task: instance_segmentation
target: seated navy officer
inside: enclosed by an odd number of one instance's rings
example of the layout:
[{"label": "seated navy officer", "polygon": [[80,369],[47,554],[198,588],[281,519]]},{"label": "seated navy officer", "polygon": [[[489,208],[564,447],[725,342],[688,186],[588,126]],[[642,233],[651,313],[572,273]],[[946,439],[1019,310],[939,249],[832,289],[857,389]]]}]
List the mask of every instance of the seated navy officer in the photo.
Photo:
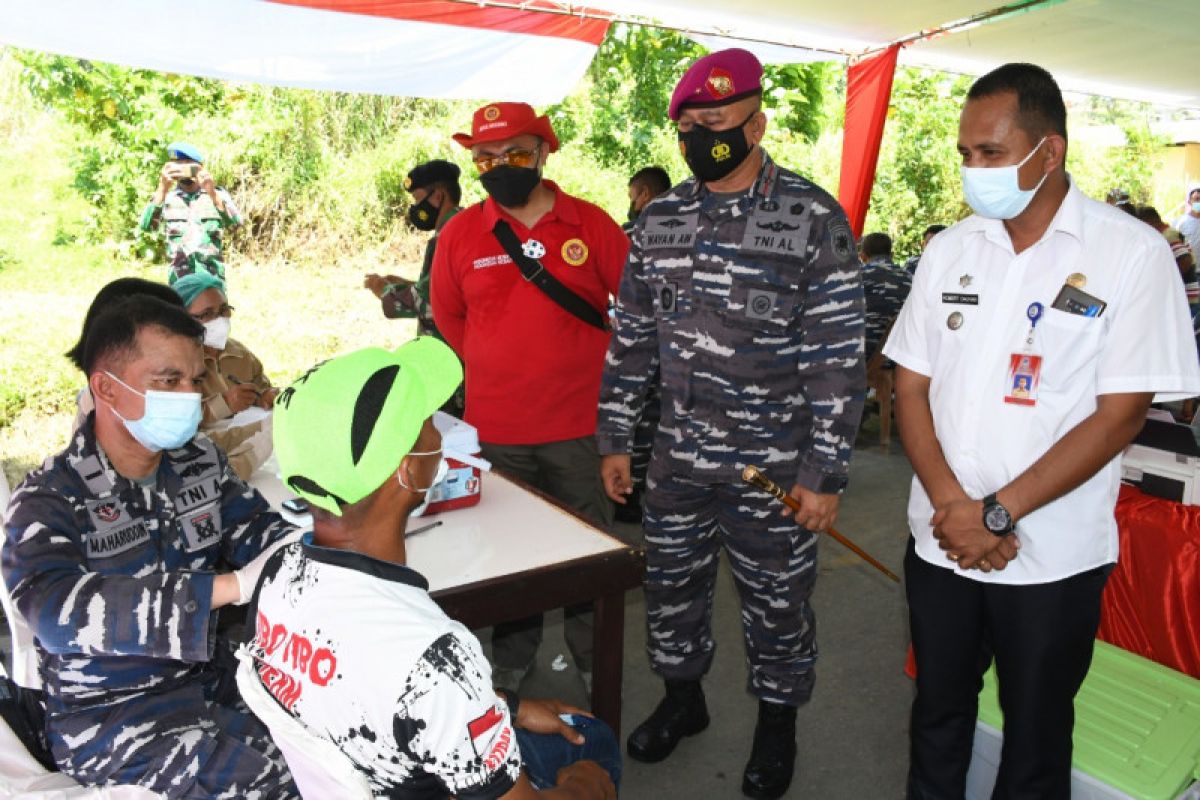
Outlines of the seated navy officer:
[{"label": "seated navy officer", "polygon": [[[440,436],[430,417],[462,382],[462,368],[452,349],[434,337],[421,337],[392,351],[369,347],[320,364],[282,392],[276,404],[275,445],[284,482],[313,505],[313,532],[279,551],[266,566],[248,616],[256,622],[247,652],[255,667],[248,680],[260,682],[284,711],[312,733],[334,743],[379,796],[400,798],[521,799],[541,797],[587,800],[613,799],[622,764],[614,733],[602,722],[557,701],[520,699],[511,690],[499,697],[478,641],[463,625],[447,617],[429,595],[427,579],[406,565],[405,531],[409,516],[445,472]],[[321,765],[297,753],[292,767],[300,790],[313,794]],[[287,727],[277,724],[273,730],[288,747]]]},{"label": "seated navy officer", "polygon": [[294,531],[232,472],[223,453],[196,429],[201,415],[198,387],[203,375],[202,326],[180,308],[144,294],[119,300],[97,315],[84,344],[82,360],[96,408],[73,435],[68,447],[31,472],[13,494],[7,516],[0,565],[14,601],[34,633],[46,698],[47,738],[59,769],[86,785],[137,784],[168,797],[290,797],[296,794],[284,761],[257,719],[218,694],[216,609],[247,602],[264,560]]}]

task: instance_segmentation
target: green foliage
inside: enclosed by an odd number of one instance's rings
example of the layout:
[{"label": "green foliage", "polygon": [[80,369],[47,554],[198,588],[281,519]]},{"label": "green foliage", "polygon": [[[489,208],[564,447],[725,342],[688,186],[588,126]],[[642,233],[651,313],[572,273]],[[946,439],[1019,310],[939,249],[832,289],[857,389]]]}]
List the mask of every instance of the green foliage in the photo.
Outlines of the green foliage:
[{"label": "green foliage", "polygon": [[1071,142],[1068,149],[1068,169],[1083,191],[1091,196],[1102,199],[1115,187],[1128,191],[1133,204],[1154,203],[1154,177],[1163,160],[1162,151],[1169,142],[1167,137],[1155,135],[1149,126],[1155,110],[1147,104],[1107,98],[1090,97],[1086,109],[1081,109],[1079,121],[1086,124],[1115,126],[1122,132],[1125,141],[1124,145],[1108,148]]},{"label": "green foliage", "polygon": [[864,232],[882,231],[892,236],[895,256],[902,259],[919,251],[922,232],[931,223],[951,224],[969,213],[961,200],[960,158],[956,150],[958,117],[972,79],[932,71],[901,67],[896,72],[877,172]]},{"label": "green foliage", "polygon": [[[147,194],[146,185],[164,159],[165,145],[185,132],[185,120],[198,112],[218,106],[223,100],[226,85],[219,81],[170,75],[29,51],[14,51],[23,68],[23,76],[32,96],[87,133],[87,138],[73,156],[74,186],[93,208],[85,226],[92,240],[128,238]],[[157,237],[139,242],[142,247],[161,247]]]}]

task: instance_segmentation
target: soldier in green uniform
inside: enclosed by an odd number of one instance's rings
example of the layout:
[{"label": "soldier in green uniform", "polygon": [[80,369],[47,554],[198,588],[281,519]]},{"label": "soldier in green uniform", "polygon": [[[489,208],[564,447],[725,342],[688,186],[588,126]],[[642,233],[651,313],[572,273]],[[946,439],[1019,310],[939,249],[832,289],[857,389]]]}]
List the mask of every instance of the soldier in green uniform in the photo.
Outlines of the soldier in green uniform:
[{"label": "soldier in green uniform", "polygon": [[389,319],[417,317],[418,323],[418,335],[433,335],[441,338],[434,323],[430,301],[430,273],[439,234],[443,226],[459,209],[461,190],[458,181],[460,169],[456,164],[443,160],[434,160],[415,166],[405,179],[405,187],[411,195],[411,203],[406,219],[417,230],[434,232],[426,247],[420,276],[415,283],[392,275],[367,274],[363,284],[381,301],[384,315]]},{"label": "soldier in green uniform", "polygon": [[225,266],[223,262],[223,232],[241,224],[241,215],[228,192],[223,188],[217,187],[211,175],[204,167],[204,157],[196,147],[183,141],[168,145],[169,159],[162,168],[158,187],[142,215],[139,226],[142,231],[149,231],[160,217],[164,223],[169,263],[168,282],[172,284],[181,277],[202,269],[225,281]]}]

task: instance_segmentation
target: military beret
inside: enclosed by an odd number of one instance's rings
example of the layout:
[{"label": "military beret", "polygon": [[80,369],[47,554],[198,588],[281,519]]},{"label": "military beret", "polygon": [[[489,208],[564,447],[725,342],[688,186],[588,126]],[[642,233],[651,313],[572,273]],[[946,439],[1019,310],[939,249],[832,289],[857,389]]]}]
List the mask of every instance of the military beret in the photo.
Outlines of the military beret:
[{"label": "military beret", "polygon": [[173,159],[188,159],[200,163],[204,163],[204,158],[201,152],[192,144],[185,142],[173,142],[167,146],[168,155]]},{"label": "military beret", "polygon": [[678,120],[683,106],[703,108],[726,105],[761,92],[763,68],[758,59],[749,51],[738,48],[731,48],[710,54],[696,61],[685,73],[675,88],[670,101],[668,116],[672,120]]},{"label": "military beret", "polygon": [[436,159],[418,165],[409,172],[404,183],[405,188],[410,192],[438,183],[456,183],[460,175],[460,168],[455,164],[445,160]]}]

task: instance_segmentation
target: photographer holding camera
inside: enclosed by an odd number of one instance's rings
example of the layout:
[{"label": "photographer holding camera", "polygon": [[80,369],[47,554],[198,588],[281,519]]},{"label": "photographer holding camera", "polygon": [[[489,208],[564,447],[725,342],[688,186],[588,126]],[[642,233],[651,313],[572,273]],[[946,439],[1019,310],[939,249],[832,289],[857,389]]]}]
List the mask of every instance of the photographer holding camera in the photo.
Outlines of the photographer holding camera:
[{"label": "photographer holding camera", "polygon": [[188,143],[176,142],[168,146],[169,159],[162,168],[157,189],[142,215],[139,226],[142,231],[150,231],[160,214],[164,222],[167,241],[167,253],[170,263],[168,281],[171,285],[180,278],[202,269],[224,280],[226,267],[222,261],[222,233],[226,229],[235,227],[241,223],[241,216],[228,192],[223,188],[217,187],[211,175],[203,166],[204,158],[197,148]]}]

